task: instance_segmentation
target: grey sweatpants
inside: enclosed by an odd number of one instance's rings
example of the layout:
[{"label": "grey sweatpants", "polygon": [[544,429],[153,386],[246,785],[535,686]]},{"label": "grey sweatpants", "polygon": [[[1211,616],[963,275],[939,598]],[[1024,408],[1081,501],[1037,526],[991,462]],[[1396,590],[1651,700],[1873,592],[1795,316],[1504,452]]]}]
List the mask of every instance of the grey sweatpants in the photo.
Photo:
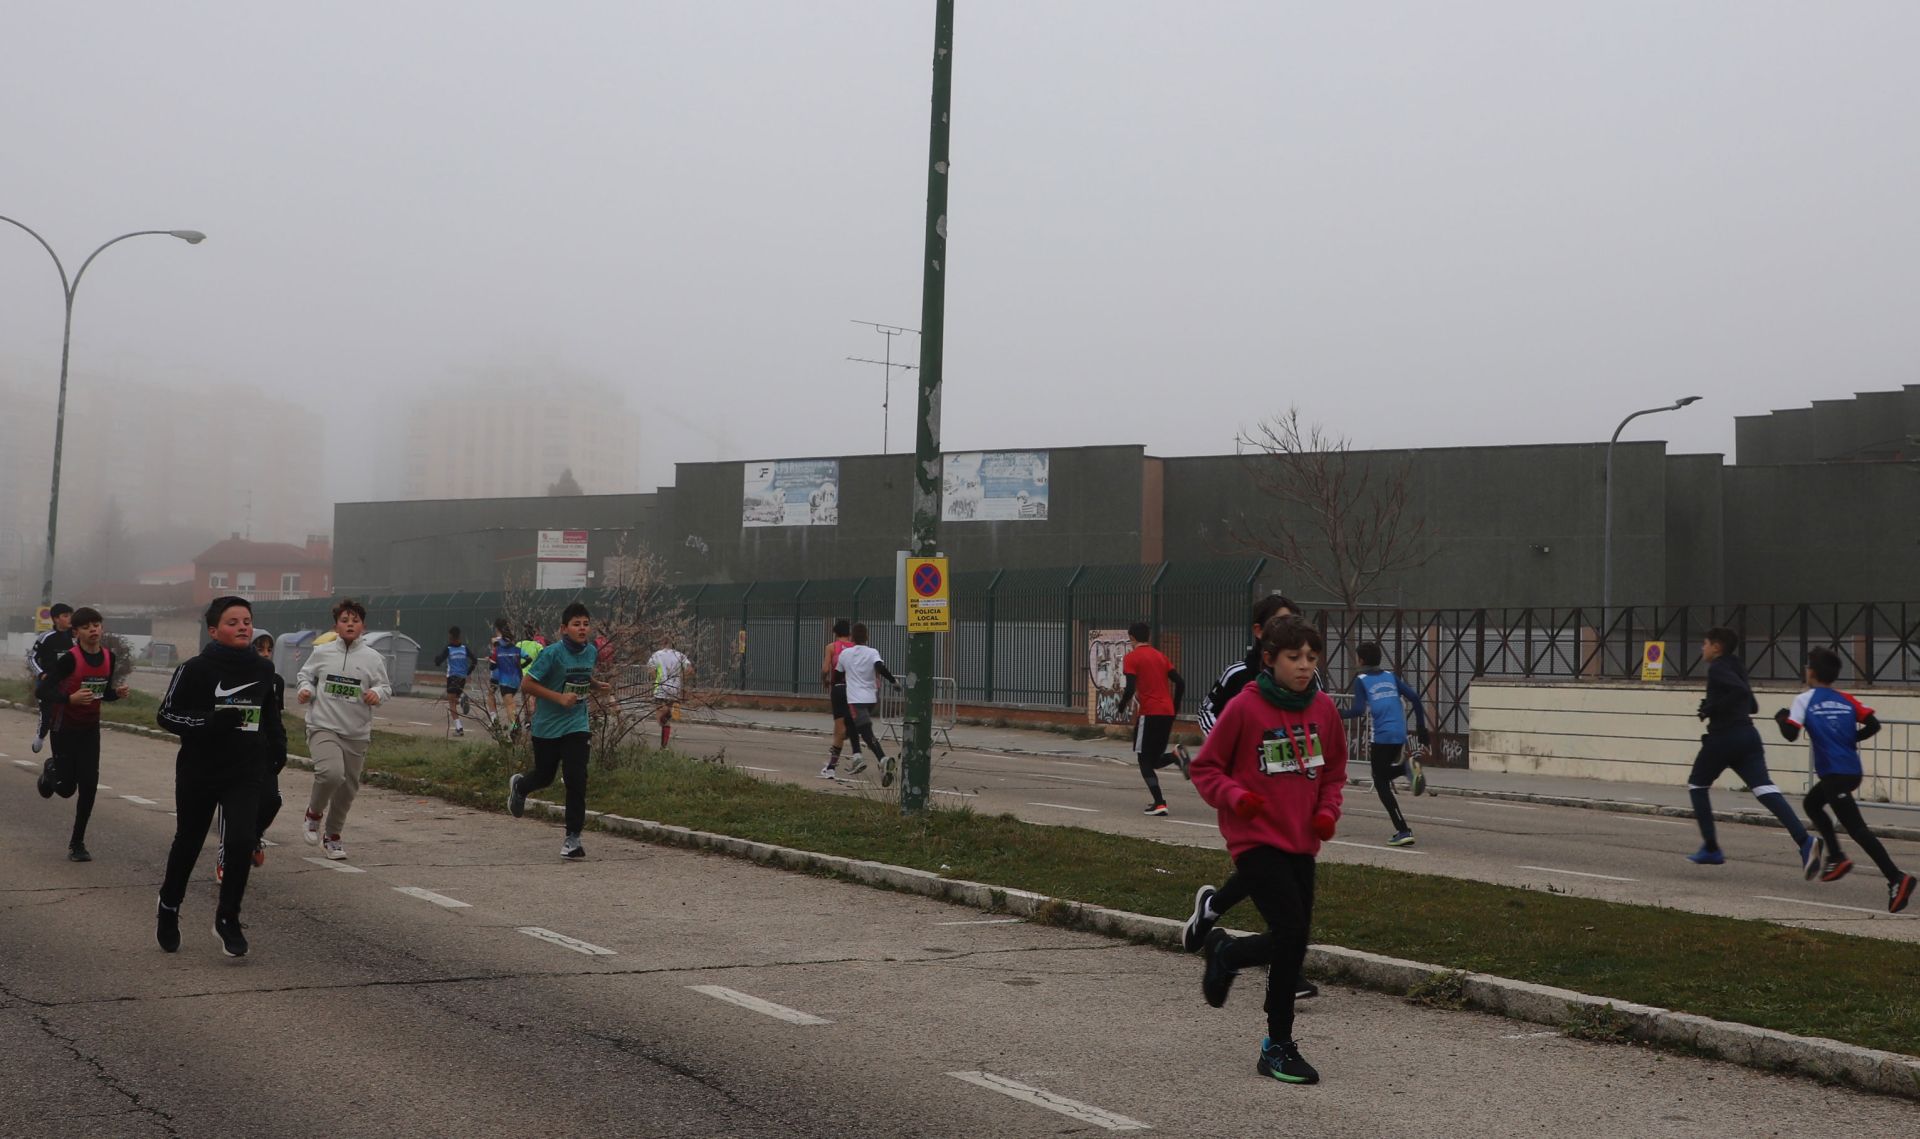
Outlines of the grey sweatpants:
[{"label": "grey sweatpants", "polygon": [[324,815],[323,833],[330,836],[342,833],[345,819],[358,792],[370,743],[368,739],[352,740],[328,730],[309,728],[307,737],[310,756],[314,765],[314,780],[307,811],[310,816]]}]

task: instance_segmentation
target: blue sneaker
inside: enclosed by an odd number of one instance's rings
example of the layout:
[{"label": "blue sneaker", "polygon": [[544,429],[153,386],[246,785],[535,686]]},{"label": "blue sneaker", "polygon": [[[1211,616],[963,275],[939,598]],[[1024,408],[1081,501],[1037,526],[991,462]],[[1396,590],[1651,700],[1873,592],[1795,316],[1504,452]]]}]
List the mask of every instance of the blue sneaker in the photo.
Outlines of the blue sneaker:
[{"label": "blue sneaker", "polygon": [[1701,865],[1722,865],[1725,861],[1725,855],[1718,849],[1711,849],[1703,845],[1698,851],[1687,857],[1690,862]]},{"label": "blue sneaker", "polygon": [[1387,845],[1393,847],[1404,847],[1414,845],[1416,840],[1410,830],[1403,830],[1397,832],[1387,840]]},{"label": "blue sneaker", "polygon": [[1319,1074],[1301,1055],[1295,1042],[1288,1041],[1275,1046],[1269,1038],[1263,1038],[1257,1070],[1260,1075],[1293,1084],[1318,1084]]},{"label": "blue sneaker", "polygon": [[1811,881],[1819,876],[1823,867],[1824,839],[1819,835],[1811,833],[1801,847],[1802,867],[1806,880]]}]

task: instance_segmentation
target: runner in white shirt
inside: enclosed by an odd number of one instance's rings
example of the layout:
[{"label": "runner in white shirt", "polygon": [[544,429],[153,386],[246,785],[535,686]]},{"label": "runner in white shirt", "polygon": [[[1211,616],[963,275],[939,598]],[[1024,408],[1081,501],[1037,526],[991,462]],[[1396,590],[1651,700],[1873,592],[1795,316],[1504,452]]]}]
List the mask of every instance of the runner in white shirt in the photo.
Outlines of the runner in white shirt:
[{"label": "runner in white shirt", "polygon": [[[886,755],[873,731],[872,714],[878,702],[878,681],[882,677],[897,688],[900,683],[888,669],[877,651],[868,645],[869,630],[863,623],[855,623],[852,629],[853,645],[840,651],[837,670],[845,677],[847,700],[851,713],[851,731],[857,740],[864,740],[880,764],[882,787],[891,786],[895,773],[895,761]],[[857,773],[865,766],[856,753],[854,764],[849,767],[849,774]]]},{"label": "runner in white shirt", "polygon": [[692,661],[676,648],[672,639],[668,638],[665,644],[648,658],[647,665],[654,680],[654,698],[657,718],[660,728],[660,745],[663,749],[668,746],[671,733],[671,723],[676,705],[683,699],[686,689],[691,687],[693,676]]}]

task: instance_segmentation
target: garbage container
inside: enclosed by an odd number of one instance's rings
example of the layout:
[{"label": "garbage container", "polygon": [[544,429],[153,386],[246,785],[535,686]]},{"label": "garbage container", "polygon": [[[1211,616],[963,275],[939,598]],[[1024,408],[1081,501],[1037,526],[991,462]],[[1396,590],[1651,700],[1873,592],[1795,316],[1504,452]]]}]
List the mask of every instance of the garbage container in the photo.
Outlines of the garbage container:
[{"label": "garbage container", "polygon": [[382,655],[385,660],[393,692],[397,695],[411,693],[421,647],[419,643],[403,633],[382,631],[365,633],[362,640]]},{"label": "garbage container", "polygon": [[273,664],[275,671],[281,676],[289,691],[289,703],[292,699],[291,691],[295,688],[297,674],[311,654],[318,630],[307,629],[290,633],[276,639],[274,647]]}]

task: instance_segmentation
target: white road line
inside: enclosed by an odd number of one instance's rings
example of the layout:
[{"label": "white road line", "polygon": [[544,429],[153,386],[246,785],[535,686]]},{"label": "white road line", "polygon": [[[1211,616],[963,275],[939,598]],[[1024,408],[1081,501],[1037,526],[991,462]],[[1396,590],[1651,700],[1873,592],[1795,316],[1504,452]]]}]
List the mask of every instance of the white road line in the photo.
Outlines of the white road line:
[{"label": "white road line", "polygon": [[13,764],[21,768],[30,770],[40,768],[41,764],[24,760],[14,759]]},{"label": "white road line", "polygon": [[1044,807],[1087,813],[1101,813],[1095,809],[1059,804],[1039,802],[1030,802],[1025,805]]},{"label": "white road line", "polygon": [[[1425,821],[1436,821],[1454,823],[1464,823],[1464,820],[1449,817],[1435,816],[1405,812],[1405,817],[1409,819],[1419,819]],[[1359,808],[1348,808],[1342,813],[1367,815],[1374,817],[1388,817],[1384,811]]]},{"label": "white road line", "polygon": [[151,806],[158,805],[156,801],[136,795],[125,794],[118,796],[126,801],[139,805],[146,806]]},{"label": "white road line", "polygon": [[363,869],[338,860],[331,860],[324,857],[303,857],[304,861],[332,870],[347,873],[365,873]]},{"label": "white road line", "polygon": [[407,723],[416,726],[435,726],[432,722],[412,721],[404,721]]},{"label": "white road line", "polygon": [[1376,844],[1362,843],[1336,839],[1327,840],[1329,844],[1385,851],[1398,854],[1423,855],[1428,852],[1405,847],[1392,847]]},{"label": "white road line", "polygon": [[1520,1040],[1562,1036],[1560,1031],[1539,1031],[1522,1033],[1501,1035],[1501,1039],[1510,1040]]},{"label": "white road line", "polygon": [[1481,805],[1493,807],[1531,811],[1539,809],[1534,806],[1500,802],[1485,802]]},{"label": "white road line", "polygon": [[1107,781],[1088,779],[1080,777],[1074,777],[1062,776],[1045,773],[1031,773],[1032,777],[1036,777],[1099,786],[1115,786],[1111,782]]},{"label": "white road line", "polygon": [[1786,897],[1755,895],[1756,899],[1773,901],[1806,906],[1842,910],[1894,917],[1903,917],[1910,918],[1920,915],[1906,914],[1887,914],[1883,907],[1878,909],[1808,901]]},{"label": "white road line", "polygon": [[103,784],[96,784],[96,790],[101,791],[112,791],[113,789],[111,786]]},{"label": "white road line", "polygon": [[1023,923],[1026,919],[1018,918],[1005,918],[1003,919],[985,919],[962,921],[952,921],[933,923],[937,926],[967,926],[1013,924]]},{"label": "white road line", "polygon": [[1663,825],[1689,827],[1694,826],[1694,822],[1671,819],[1649,817],[1629,814],[1624,816],[1627,820]]},{"label": "white road line", "polygon": [[1089,1105],[985,1071],[957,1072],[948,1075],[979,1087],[1112,1131],[1134,1131],[1151,1129],[1148,1124]]},{"label": "white road line", "polygon": [[936,788],[931,791],[932,794],[943,794],[969,798],[978,797],[976,793],[971,793],[948,789],[940,789]]},{"label": "white road line", "polygon": [[1569,869],[1520,864],[1516,868],[1525,869],[1556,874],[1567,874],[1587,878],[1621,882],[1636,882],[1638,879],[1578,871]]},{"label": "white road line", "polygon": [[780,773],[780,769],[743,765],[741,765],[741,769],[751,771],[766,773]]},{"label": "white road line", "polygon": [[973,751],[954,751],[953,756],[983,758],[1013,762],[1032,762],[1043,763],[1049,766],[1060,766],[1095,770],[1104,769],[1107,765],[1056,760],[1044,757]]},{"label": "white road line", "polygon": [[450,909],[459,908],[471,908],[471,904],[418,887],[406,886],[393,888],[398,892],[430,902],[441,907]]},{"label": "white road line", "polygon": [[811,1026],[832,1024],[830,1020],[767,1001],[726,987],[714,985],[687,986],[691,990],[749,1010],[793,1024]]},{"label": "white road line", "polygon": [[607,956],[616,955],[615,951],[563,935],[541,927],[520,927],[518,931],[537,939],[549,942],[585,955],[594,956]]},{"label": "white road line", "polygon": [[1202,823],[1168,818],[1164,821],[1181,825],[1185,825],[1210,829],[1218,829],[1218,823]]}]

